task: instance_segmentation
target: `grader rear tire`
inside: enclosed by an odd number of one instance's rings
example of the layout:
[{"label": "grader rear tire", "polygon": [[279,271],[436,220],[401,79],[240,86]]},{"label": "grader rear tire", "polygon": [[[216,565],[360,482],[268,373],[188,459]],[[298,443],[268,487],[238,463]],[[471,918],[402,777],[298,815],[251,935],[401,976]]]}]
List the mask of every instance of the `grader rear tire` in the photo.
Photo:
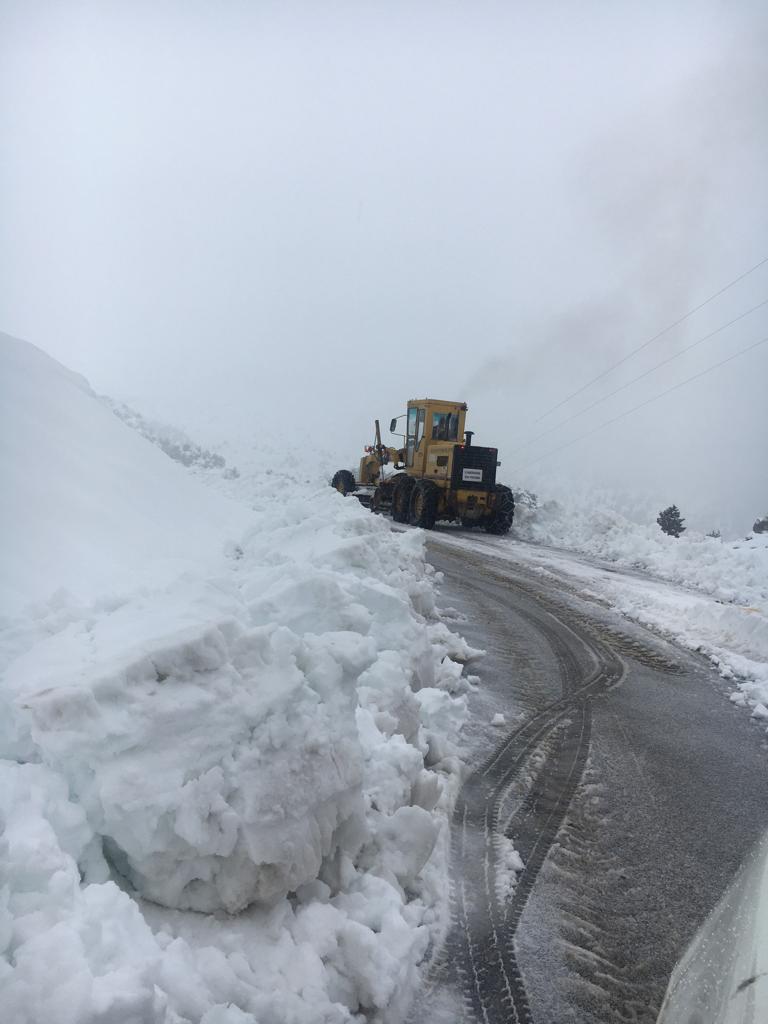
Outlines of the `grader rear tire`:
[{"label": "grader rear tire", "polygon": [[496,484],[494,488],[494,492],[496,496],[496,504],[493,515],[483,525],[485,531],[491,534],[500,535],[508,533],[512,525],[514,516],[514,500],[512,491],[508,486]]}]

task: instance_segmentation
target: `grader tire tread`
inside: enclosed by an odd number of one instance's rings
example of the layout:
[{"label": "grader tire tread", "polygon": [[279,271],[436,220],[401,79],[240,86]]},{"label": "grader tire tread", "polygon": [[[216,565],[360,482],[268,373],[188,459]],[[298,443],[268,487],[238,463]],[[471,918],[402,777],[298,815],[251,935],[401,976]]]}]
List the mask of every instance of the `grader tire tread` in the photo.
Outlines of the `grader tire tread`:
[{"label": "grader tire tread", "polygon": [[496,484],[493,491],[497,497],[497,503],[493,515],[483,526],[487,534],[502,535],[508,533],[512,525],[514,516],[514,498],[511,489],[504,485]]},{"label": "grader tire tread", "polygon": [[437,518],[439,491],[436,485],[428,480],[421,480],[416,483],[411,492],[409,508],[409,522],[413,525],[425,529],[433,529]]},{"label": "grader tire tread", "polygon": [[337,471],[334,475],[331,482],[331,486],[345,496],[356,491],[357,487],[354,475],[350,470],[343,469]]},{"label": "grader tire tread", "polygon": [[415,484],[413,478],[403,475],[396,480],[393,486],[392,499],[392,518],[395,522],[406,523],[409,521],[409,514],[411,494]]}]

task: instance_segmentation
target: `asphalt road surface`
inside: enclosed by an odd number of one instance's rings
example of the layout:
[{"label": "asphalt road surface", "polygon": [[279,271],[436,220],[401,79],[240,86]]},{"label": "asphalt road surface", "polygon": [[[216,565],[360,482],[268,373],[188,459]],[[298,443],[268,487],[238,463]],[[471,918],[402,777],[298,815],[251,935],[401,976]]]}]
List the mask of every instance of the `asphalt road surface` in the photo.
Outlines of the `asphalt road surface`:
[{"label": "asphalt road surface", "polygon": [[[654,1023],[672,968],[749,851],[768,826],[768,788],[764,783],[767,755],[764,732],[725,699],[727,687],[704,659],[675,647],[580,594],[564,577],[535,571],[529,560],[500,560],[480,537],[471,550],[457,543],[447,531],[429,538],[430,562],[444,574],[440,602],[450,623],[486,655],[468,666],[481,682],[470,698],[471,719],[467,729],[472,768],[456,806],[452,827],[451,926],[445,944],[436,952],[410,1020],[419,1024],[522,1022],[550,1024]],[[512,892],[504,888],[505,836],[511,838],[525,865]],[[494,713],[505,715],[505,726],[491,726]]]}]

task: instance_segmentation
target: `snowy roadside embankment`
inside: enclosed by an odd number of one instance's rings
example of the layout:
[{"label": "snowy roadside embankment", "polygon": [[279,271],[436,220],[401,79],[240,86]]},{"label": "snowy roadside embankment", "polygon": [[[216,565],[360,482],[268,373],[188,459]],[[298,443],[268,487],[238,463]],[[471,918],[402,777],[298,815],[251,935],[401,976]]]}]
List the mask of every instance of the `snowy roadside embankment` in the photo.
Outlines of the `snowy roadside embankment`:
[{"label": "snowy roadside embankment", "polygon": [[627,616],[668,635],[686,647],[705,653],[717,666],[723,677],[733,681],[737,688],[730,699],[749,708],[759,718],[768,704],[768,535],[752,535],[742,540],[726,541],[688,531],[679,538],[668,537],[656,527],[639,525],[610,510],[568,510],[553,501],[534,508],[520,501],[514,536],[538,544],[578,551],[624,568],[637,569],[677,586],[669,587],[645,577],[607,573],[572,562],[566,571],[585,578],[591,588]]},{"label": "snowy roadside embankment", "polygon": [[24,554],[5,566],[0,705],[0,1001],[8,1024],[119,1022],[234,1024],[352,1021],[362,1012],[397,1021],[417,981],[418,965],[444,925],[447,818],[459,779],[457,737],[465,711],[460,661],[469,651],[438,619],[420,534],[393,534],[387,523],[327,488],[287,497],[282,487],[247,504],[226,500],[193,479],[116,419],[83,382],[31,347],[11,340],[0,349],[15,377],[19,407],[3,402],[24,425],[2,448],[2,474],[20,487],[3,509],[3,524]]},{"label": "snowy roadside embankment", "polygon": [[688,530],[679,538],[667,536],[655,525],[640,525],[609,509],[566,509],[557,502],[549,502],[533,510],[520,501],[516,511],[515,536],[538,544],[579,551],[627,568],[637,568],[663,579],[706,593],[720,601],[768,607],[768,535],[751,535],[743,540],[725,541]]}]

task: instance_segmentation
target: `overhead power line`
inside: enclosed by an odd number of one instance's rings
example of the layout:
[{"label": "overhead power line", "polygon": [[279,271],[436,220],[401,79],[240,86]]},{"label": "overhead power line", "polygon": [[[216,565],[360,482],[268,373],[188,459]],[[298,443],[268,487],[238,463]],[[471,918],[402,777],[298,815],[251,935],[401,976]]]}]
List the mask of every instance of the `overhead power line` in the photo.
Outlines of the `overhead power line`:
[{"label": "overhead power line", "polygon": [[725,285],[675,321],[667,326],[575,391],[550,408],[531,423],[536,424],[602,379],[637,354],[681,324],[691,316],[700,310],[768,262],[767,256]]},{"label": "overhead power line", "polygon": [[517,452],[521,451],[588,412],[659,369],[677,359],[729,327],[768,304],[768,297],[759,303],[677,352],[656,364],[650,368],[592,403],[560,421],[541,433],[526,441],[512,452],[513,456]]},{"label": "overhead power line", "polygon": [[591,430],[524,464],[519,468],[524,469],[556,454],[608,427],[635,412],[647,406],[686,385],[706,375],[762,345],[768,343],[768,335],[760,340],[744,348],[724,359],[693,375],[606,421]]}]

